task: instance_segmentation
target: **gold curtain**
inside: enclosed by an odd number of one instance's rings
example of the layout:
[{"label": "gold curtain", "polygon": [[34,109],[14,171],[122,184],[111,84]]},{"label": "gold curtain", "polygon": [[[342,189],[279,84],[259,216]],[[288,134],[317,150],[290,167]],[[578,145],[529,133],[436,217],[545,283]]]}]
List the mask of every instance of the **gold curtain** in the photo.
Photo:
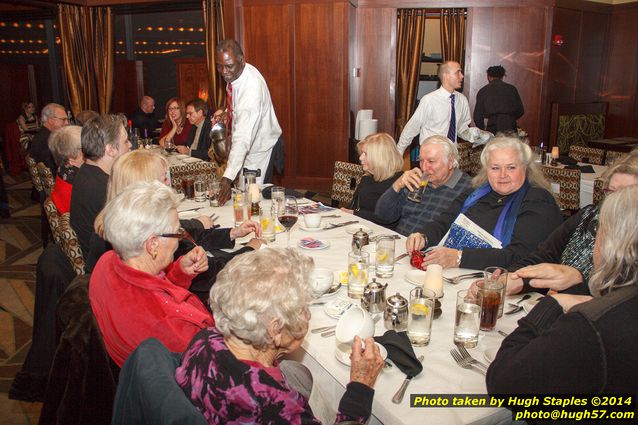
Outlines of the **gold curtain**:
[{"label": "gold curtain", "polygon": [[111,9],[107,7],[88,7],[60,4],[58,8],[58,19],[59,23],[63,62],[67,81],[70,106],[74,115],[83,110],[91,109],[104,113],[109,113],[111,105],[113,88],[114,64],[114,24]]},{"label": "gold curtain", "polygon": [[464,63],[465,38],[466,28],[465,9],[453,9],[442,9],[440,14],[442,51],[443,61],[455,61],[459,63],[463,69]]},{"label": "gold curtain", "polygon": [[217,72],[215,64],[215,48],[216,44],[225,38],[223,20],[223,0],[202,0],[206,43],[206,49],[208,72],[208,86],[209,104],[212,106],[213,110],[221,108],[226,99],[223,81]]},{"label": "gold curtain", "polygon": [[395,138],[398,139],[405,125],[409,119],[413,111],[418,91],[426,18],[425,10],[415,9],[399,9],[397,17],[397,52],[396,73],[397,77],[396,88],[396,107]]}]

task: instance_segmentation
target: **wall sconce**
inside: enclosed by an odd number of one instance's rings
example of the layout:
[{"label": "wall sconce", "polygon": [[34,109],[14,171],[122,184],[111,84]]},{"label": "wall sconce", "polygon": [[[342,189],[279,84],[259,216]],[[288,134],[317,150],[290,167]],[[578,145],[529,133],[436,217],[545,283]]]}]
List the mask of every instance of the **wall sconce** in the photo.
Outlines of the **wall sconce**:
[{"label": "wall sconce", "polygon": [[552,44],[559,47],[563,45],[564,43],[563,35],[561,34],[555,34],[553,37]]}]

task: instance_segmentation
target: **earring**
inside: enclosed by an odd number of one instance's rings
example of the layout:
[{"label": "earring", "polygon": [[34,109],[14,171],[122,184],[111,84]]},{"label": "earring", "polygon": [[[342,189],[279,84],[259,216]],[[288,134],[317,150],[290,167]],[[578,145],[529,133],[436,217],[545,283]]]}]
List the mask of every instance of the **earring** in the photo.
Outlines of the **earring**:
[{"label": "earring", "polygon": [[154,250],[151,254],[152,259],[154,260],[156,259],[158,254],[157,250]]}]

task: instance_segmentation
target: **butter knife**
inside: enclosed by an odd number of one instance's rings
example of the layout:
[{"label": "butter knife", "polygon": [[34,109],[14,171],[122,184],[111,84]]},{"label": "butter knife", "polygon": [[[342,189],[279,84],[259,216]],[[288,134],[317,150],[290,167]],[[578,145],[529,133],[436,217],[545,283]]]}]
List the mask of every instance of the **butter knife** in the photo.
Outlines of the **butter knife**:
[{"label": "butter knife", "polygon": [[[410,382],[414,376],[412,376],[406,375],[406,377],[403,382],[401,386],[397,392],[392,398],[392,402],[396,404],[400,404],[401,403],[406,390]],[[423,361],[424,357],[423,355],[422,355],[418,357],[418,361],[421,362]]]},{"label": "butter knife", "polygon": [[325,228],[325,230],[329,230],[341,227],[352,224],[358,223],[360,221],[356,220],[352,220],[354,221],[349,221],[341,223],[334,223]]},{"label": "butter knife", "polygon": [[394,261],[395,263],[408,256],[409,254],[410,253],[406,253],[402,254],[396,257]]}]

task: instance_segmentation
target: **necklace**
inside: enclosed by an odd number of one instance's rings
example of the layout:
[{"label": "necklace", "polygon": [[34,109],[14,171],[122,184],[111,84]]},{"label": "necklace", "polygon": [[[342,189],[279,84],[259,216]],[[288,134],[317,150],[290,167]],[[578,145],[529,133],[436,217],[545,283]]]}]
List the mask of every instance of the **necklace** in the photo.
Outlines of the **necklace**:
[{"label": "necklace", "polygon": [[499,205],[503,204],[504,200],[506,199],[507,195],[503,196],[502,196],[496,200],[496,204]]},{"label": "necklace", "polygon": [[181,134],[182,131],[184,127],[183,123],[179,125],[178,126],[176,130],[176,134]]}]

